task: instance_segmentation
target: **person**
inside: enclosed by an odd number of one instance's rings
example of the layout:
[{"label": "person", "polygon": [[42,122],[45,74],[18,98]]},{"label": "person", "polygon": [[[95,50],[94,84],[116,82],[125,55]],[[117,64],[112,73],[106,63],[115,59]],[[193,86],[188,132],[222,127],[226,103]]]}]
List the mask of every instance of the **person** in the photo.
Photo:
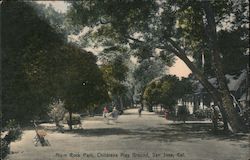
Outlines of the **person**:
[{"label": "person", "polygon": [[177,119],[178,109],[176,107],[174,110],[174,119],[173,117],[174,123],[178,120]]},{"label": "person", "polygon": [[214,105],[211,106],[212,112],[211,113],[211,117],[213,124],[213,128],[215,132],[218,130],[218,126],[219,114],[220,110],[219,112],[219,107]]},{"label": "person", "polygon": [[165,109],[165,119],[167,120],[168,119],[168,115],[169,113],[167,109]]},{"label": "person", "polygon": [[108,108],[106,105],[103,110],[103,116],[105,119],[108,113],[109,113]]},{"label": "person", "polygon": [[142,108],[141,106],[138,110],[139,116],[140,118],[141,116]]},{"label": "person", "polygon": [[117,120],[118,116],[118,114],[119,114],[117,109],[115,108],[117,107],[114,107],[112,113],[112,118],[113,116],[114,120]]}]

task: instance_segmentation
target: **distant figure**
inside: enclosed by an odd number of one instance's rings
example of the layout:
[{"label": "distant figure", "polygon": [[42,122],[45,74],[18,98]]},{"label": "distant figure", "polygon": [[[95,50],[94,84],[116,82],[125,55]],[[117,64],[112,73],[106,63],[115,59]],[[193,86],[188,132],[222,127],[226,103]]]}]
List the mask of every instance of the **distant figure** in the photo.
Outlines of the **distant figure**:
[{"label": "distant figure", "polygon": [[109,112],[108,107],[106,105],[103,110],[103,117],[106,118],[106,117]]},{"label": "distant figure", "polygon": [[166,121],[168,118],[169,112],[166,108],[164,113],[165,117]]},{"label": "distant figure", "polygon": [[140,117],[141,117],[141,113],[143,109],[142,108],[141,106],[138,110],[139,116]]},{"label": "distant figure", "polygon": [[174,120],[173,118],[174,122],[174,124],[177,120],[177,111],[178,111],[176,107],[174,110]]},{"label": "distant figure", "polygon": [[212,105],[211,108],[212,106],[211,110],[212,109],[211,117],[213,124],[214,131],[217,131],[218,129],[218,122],[220,114],[220,111],[218,106]]},{"label": "distant figure", "polygon": [[117,109],[115,108],[117,107],[114,107],[112,112],[112,116],[114,119],[115,120],[119,119],[118,118],[119,113]]}]

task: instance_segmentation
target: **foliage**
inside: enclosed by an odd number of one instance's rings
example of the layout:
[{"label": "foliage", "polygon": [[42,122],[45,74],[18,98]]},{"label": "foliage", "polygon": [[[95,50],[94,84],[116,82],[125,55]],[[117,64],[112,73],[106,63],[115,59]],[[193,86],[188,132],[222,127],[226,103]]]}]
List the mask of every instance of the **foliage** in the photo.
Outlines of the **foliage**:
[{"label": "foliage", "polygon": [[246,108],[248,109],[244,110],[242,117],[242,120],[245,126],[247,126],[248,132],[250,129],[250,108]]},{"label": "foliage", "polygon": [[207,114],[206,116],[206,111],[203,109],[199,109],[194,112],[195,117],[200,118],[198,119],[202,119],[206,118]]},{"label": "foliage", "polygon": [[2,61],[2,102],[3,122],[5,122],[9,119],[15,119],[20,122],[32,119],[36,116],[44,114],[47,112],[47,104],[51,101],[51,97],[55,96],[58,89],[57,85],[54,80],[58,79],[57,72],[60,67],[57,62],[60,57],[60,53],[55,50],[64,43],[62,36],[54,31],[45,20],[39,17],[34,9],[30,5],[29,3],[20,1],[16,2],[12,1],[3,1],[1,5],[1,11],[2,17],[1,24],[2,28],[1,33]]},{"label": "foliage", "polygon": [[110,61],[103,64],[100,68],[103,74],[105,81],[106,82],[108,86],[108,90],[110,94],[111,98],[120,97],[124,95],[127,91],[127,87],[124,83],[126,79],[128,70],[128,67],[125,60],[121,55],[119,56],[120,55],[116,56],[115,56],[113,60],[110,60]]},{"label": "foliage", "polygon": [[1,136],[0,139],[0,148],[1,152],[0,157],[1,159],[5,158],[10,151],[10,143],[20,139],[22,134],[22,131],[20,127],[14,119],[10,119],[12,120],[7,121],[7,124],[5,129],[7,130],[7,134],[2,138]]},{"label": "foliage", "polygon": [[[249,47],[247,46],[248,42],[249,28],[250,27],[245,24],[249,23],[248,17],[249,13],[249,9],[246,7],[250,4],[246,1],[215,1],[211,3],[214,9],[215,19],[217,28],[218,42],[217,46],[223,59],[221,59],[223,65],[224,73],[236,73],[245,68],[246,60],[248,56],[244,55]],[[202,3],[197,1],[186,1],[184,2],[178,1],[172,3],[178,8],[176,12],[177,24],[177,32],[180,37],[179,38],[184,44],[185,50],[188,54],[192,54],[193,58],[195,59],[194,63],[201,68],[204,74],[210,76],[214,76],[214,72],[215,66],[214,66],[208,39],[207,34],[207,20],[203,19],[204,13],[202,7],[201,8]],[[204,62],[202,59],[202,54],[204,57]],[[231,59],[235,59],[235,61],[231,61]]]},{"label": "foliage", "polygon": [[6,141],[7,140],[5,140],[1,138],[0,139],[0,147],[1,153],[0,158],[3,159],[10,153],[10,147]]},{"label": "foliage", "polygon": [[[80,121],[81,119],[80,115],[78,114],[72,114],[72,121]],[[65,123],[68,123],[70,120],[69,114],[66,114],[63,120]]]},{"label": "foliage", "polygon": [[[248,1],[195,1],[191,0],[181,1],[180,0],[174,1],[127,1],[73,1],[69,12],[68,16],[72,18],[73,23],[94,27],[95,26],[110,25],[117,36],[121,43],[129,44],[131,48],[144,51],[139,53],[138,57],[140,61],[144,58],[148,58],[152,56],[157,57],[152,51],[159,49],[163,51],[159,57],[166,59],[169,63],[169,57],[177,56],[186,63],[196,77],[213,96],[213,99],[217,102],[222,101],[223,106],[220,107],[225,109],[224,117],[228,114],[233,127],[231,128],[237,128],[238,121],[230,106],[233,105],[225,83],[225,78],[222,65],[223,58],[221,56],[217,35],[220,30],[234,31],[242,28],[249,29],[249,21],[248,16],[249,14]],[[203,53],[208,59],[208,64],[211,63],[212,73],[216,72],[219,84],[225,94],[222,94],[222,97],[219,96],[219,91],[211,85],[207,78],[210,73],[205,72],[205,66],[203,69],[196,65],[197,60]],[[190,61],[189,56],[193,56],[195,61]],[[243,46],[244,50],[249,50],[247,46]],[[243,39],[248,36],[239,36]],[[229,43],[223,40],[224,44]],[[206,67],[209,71],[209,66]],[[229,38],[228,40],[233,40]]]},{"label": "foliage", "polygon": [[154,79],[165,74],[165,67],[163,63],[157,59],[146,59],[144,60],[136,66],[133,72],[134,83],[135,87],[135,95],[137,96],[136,99],[140,101],[142,101],[143,94],[147,84]]},{"label": "foliage", "polygon": [[53,119],[57,126],[59,126],[59,121],[63,120],[64,116],[67,111],[66,110],[63,106],[63,102],[61,101],[57,101],[59,102],[55,102],[53,103],[49,106],[50,108],[49,116]]},{"label": "foliage", "polygon": [[177,114],[178,118],[179,116],[181,120],[185,122],[189,114],[189,111],[187,107],[185,106],[178,106]]},{"label": "foliage", "polygon": [[143,97],[149,104],[153,105],[162,104],[166,107],[170,109],[175,105],[177,104],[177,100],[183,96],[185,94],[192,92],[192,88],[190,83],[189,85],[186,80],[184,80],[180,81],[176,76],[167,75],[162,77],[161,77],[154,80],[148,84],[145,90]]},{"label": "foliage", "polygon": [[8,131],[8,133],[4,138],[4,139],[9,145],[12,141],[13,142],[21,138],[22,132],[20,128],[14,128],[16,129],[12,129]]},{"label": "foliage", "polygon": [[[37,117],[40,117],[48,112],[50,103],[59,99],[63,100],[67,109],[72,112],[76,112],[82,110],[87,106],[106,101],[108,97],[105,83],[102,78],[102,74],[96,64],[96,57],[91,53],[85,51],[76,46],[66,43],[65,37],[60,30],[61,19],[54,19],[50,22],[47,21],[46,16],[41,15],[39,8],[31,2],[16,1],[3,1],[1,5],[2,23],[1,37],[2,57],[2,103],[2,119],[5,125],[7,120],[11,119],[15,119],[19,122],[29,121]],[[51,12],[52,17],[57,14],[50,8],[46,11]]]},{"label": "foliage", "polygon": [[64,75],[63,73],[64,78],[63,85],[62,83],[63,88],[61,96],[65,104],[65,108],[70,112],[77,112],[86,110],[88,105],[96,104],[107,101],[108,97],[105,81],[103,80],[101,72],[96,64],[96,57],[92,53],[84,51],[73,45],[68,45],[63,47],[63,52],[66,53],[64,59],[65,59],[64,70]]}]

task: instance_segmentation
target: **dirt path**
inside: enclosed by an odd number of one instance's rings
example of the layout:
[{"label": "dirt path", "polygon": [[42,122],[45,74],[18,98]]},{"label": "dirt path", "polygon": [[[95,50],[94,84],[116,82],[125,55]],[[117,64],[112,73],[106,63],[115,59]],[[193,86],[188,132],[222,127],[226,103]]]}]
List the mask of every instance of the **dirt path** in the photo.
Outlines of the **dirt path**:
[{"label": "dirt path", "polygon": [[111,122],[108,124],[103,121],[101,117],[97,117],[83,121],[83,129],[77,129],[63,133],[48,131],[47,138],[52,146],[44,147],[39,146],[35,147],[31,140],[35,135],[34,130],[26,130],[23,135],[22,140],[11,144],[11,149],[12,153],[6,158],[9,160],[138,160],[223,160],[246,160],[250,157],[249,150],[249,140],[247,136],[215,136],[207,132],[210,124],[189,123],[187,124],[168,122],[164,119],[152,113],[144,111],[142,113],[142,117],[138,117],[137,109],[131,109],[126,111],[124,115],[120,116],[117,123]]}]

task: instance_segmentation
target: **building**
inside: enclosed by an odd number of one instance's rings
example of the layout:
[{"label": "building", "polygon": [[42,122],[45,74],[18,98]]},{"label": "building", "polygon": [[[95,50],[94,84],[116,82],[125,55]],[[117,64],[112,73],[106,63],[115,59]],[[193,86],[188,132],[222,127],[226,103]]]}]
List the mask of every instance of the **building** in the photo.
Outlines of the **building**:
[{"label": "building", "polygon": [[[234,106],[239,106],[242,111],[243,108],[243,111],[247,107],[249,107],[249,87],[248,78],[249,74],[246,70],[242,70],[240,74],[236,75],[231,75],[227,74],[226,76],[228,83],[228,87],[231,93],[231,95],[234,101]],[[179,103],[188,107],[191,114],[196,110],[199,109],[205,109],[209,106],[210,106],[214,103],[211,97],[204,87],[203,88],[202,84],[197,81],[193,81],[193,84],[195,89],[193,94],[186,95],[185,97],[179,100]],[[212,78],[209,78],[209,82],[215,87],[217,88],[219,86],[215,77]]]}]

